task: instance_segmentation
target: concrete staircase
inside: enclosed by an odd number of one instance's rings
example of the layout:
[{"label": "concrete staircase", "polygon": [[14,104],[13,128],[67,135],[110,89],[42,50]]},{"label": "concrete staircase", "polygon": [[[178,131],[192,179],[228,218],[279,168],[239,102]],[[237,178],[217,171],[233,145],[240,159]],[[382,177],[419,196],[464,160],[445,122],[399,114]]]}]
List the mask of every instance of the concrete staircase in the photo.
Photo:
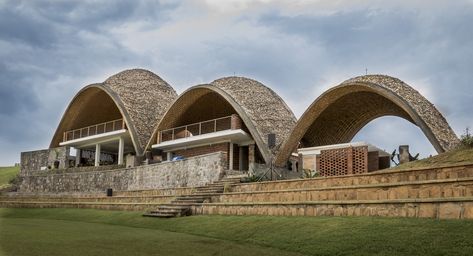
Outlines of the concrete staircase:
[{"label": "concrete staircase", "polygon": [[156,217],[167,218],[176,217],[187,216],[192,214],[191,207],[201,204],[205,202],[210,202],[210,199],[223,193],[224,193],[226,187],[230,188],[236,184],[240,183],[241,176],[231,175],[233,176],[228,176],[219,181],[213,183],[206,186],[196,187],[194,191],[190,194],[177,197],[169,203],[160,205],[154,210],[148,212],[142,215],[148,217]]}]

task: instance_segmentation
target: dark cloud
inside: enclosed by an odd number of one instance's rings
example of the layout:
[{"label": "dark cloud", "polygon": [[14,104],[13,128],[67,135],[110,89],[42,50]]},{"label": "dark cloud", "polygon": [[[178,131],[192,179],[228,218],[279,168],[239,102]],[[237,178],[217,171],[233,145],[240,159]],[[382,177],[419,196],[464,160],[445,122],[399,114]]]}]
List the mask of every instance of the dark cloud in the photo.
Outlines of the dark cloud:
[{"label": "dark cloud", "polygon": [[[424,5],[406,4],[384,6],[377,4],[360,4],[353,8],[336,9],[321,14],[313,13],[302,8],[300,12],[288,3],[269,3],[245,9],[215,8],[207,2],[191,1],[54,1],[50,0],[30,1],[0,1],[0,151],[0,165],[11,164],[19,159],[19,152],[47,147],[50,139],[68,102],[78,90],[86,84],[103,81],[107,77],[124,69],[138,67],[147,68],[158,74],[181,91],[194,84],[208,82],[218,77],[236,74],[260,80],[278,92],[299,116],[320,93],[350,77],[363,74],[366,68],[372,73],[382,73],[401,78],[426,95],[445,115],[457,133],[461,133],[466,126],[473,126],[471,119],[472,86],[473,76],[470,70],[473,65],[473,36],[469,25],[473,23],[473,4],[462,1]],[[382,118],[370,124],[356,137],[388,149],[405,142],[413,145],[414,150],[428,156],[433,149],[418,128],[401,119]],[[229,2],[217,1],[212,4],[225,5]],[[309,10],[319,7],[308,4]],[[386,132],[397,136],[385,136]]]}]

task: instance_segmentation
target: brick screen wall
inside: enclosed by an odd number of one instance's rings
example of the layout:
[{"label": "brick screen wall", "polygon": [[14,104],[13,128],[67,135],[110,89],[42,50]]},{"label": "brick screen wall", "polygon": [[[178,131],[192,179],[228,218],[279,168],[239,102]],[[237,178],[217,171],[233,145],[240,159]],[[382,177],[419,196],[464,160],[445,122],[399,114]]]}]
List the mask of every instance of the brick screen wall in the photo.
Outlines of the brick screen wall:
[{"label": "brick screen wall", "polygon": [[368,146],[363,146],[361,147],[350,147],[338,149],[326,150],[322,150],[320,154],[317,158],[317,169],[321,176],[337,176],[342,175],[364,173],[368,172]]}]

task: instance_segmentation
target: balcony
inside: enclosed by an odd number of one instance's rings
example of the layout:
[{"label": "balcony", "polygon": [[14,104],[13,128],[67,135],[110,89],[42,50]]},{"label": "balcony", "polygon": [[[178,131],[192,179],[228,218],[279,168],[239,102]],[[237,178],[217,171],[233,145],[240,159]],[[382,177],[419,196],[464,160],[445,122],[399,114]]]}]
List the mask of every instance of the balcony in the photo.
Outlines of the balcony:
[{"label": "balcony", "polygon": [[70,141],[77,140],[83,138],[89,137],[91,136],[104,134],[116,131],[120,131],[126,129],[125,123],[123,119],[114,120],[86,127],[68,131],[64,132],[63,137],[63,143]]},{"label": "balcony", "polygon": [[234,114],[234,115],[224,117],[195,123],[159,131],[157,138],[157,144],[152,145],[152,148],[167,150],[180,147],[187,147],[202,144],[209,144],[224,141],[230,141],[239,142],[252,140],[250,136],[242,129],[243,125],[241,120],[238,115]]}]

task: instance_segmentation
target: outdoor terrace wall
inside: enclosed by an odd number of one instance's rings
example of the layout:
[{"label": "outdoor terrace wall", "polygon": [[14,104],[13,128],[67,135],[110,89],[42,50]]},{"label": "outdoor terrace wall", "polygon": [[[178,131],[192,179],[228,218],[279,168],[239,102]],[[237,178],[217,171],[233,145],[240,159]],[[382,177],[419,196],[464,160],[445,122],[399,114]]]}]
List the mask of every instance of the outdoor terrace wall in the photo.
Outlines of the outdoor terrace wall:
[{"label": "outdoor terrace wall", "polygon": [[186,159],[185,160],[140,166],[133,168],[105,171],[77,172],[69,173],[32,175],[24,176],[19,191],[21,193],[34,193],[38,194],[61,193],[86,193],[103,192],[108,188],[120,191],[187,187],[203,186],[218,180],[223,177],[227,165],[226,161],[225,154],[220,152],[210,154]]}]

